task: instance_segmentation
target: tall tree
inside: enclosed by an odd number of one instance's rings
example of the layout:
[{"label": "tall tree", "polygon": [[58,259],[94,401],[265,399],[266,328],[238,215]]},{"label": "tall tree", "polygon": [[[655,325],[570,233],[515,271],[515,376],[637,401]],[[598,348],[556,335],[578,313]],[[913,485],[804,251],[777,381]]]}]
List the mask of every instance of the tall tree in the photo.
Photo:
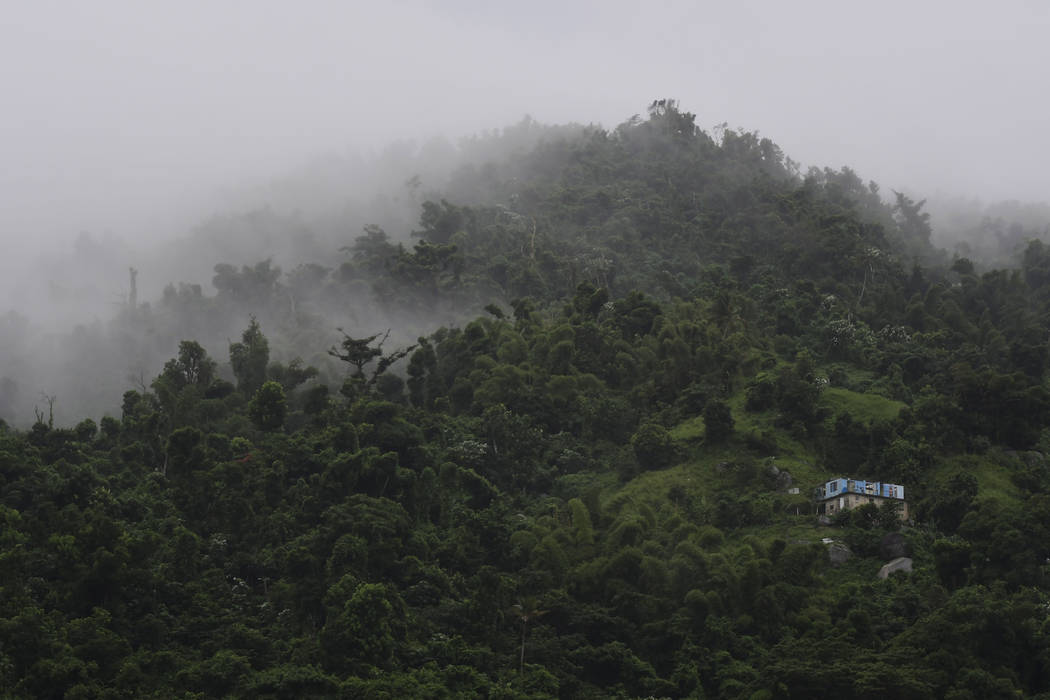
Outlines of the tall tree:
[{"label": "tall tree", "polygon": [[254,395],[267,379],[266,371],[269,360],[269,347],[267,338],[263,335],[257,320],[253,314],[250,319],[250,324],[244,331],[240,342],[230,344],[229,349],[230,360],[237,383],[238,390],[250,395]]},{"label": "tall tree", "polygon": [[205,389],[215,379],[216,364],[208,355],[204,348],[197,341],[180,341],[178,356],[165,363],[162,374],[158,379],[168,382],[174,390],[178,390],[186,386],[193,386]]},{"label": "tall tree", "polygon": [[[371,391],[379,377],[398,361],[404,358],[415,349],[415,345],[398,349],[385,356],[381,348],[390,335],[389,329],[381,338],[379,333],[365,338],[353,338],[344,332],[344,339],[341,344],[341,350],[334,347],[329,350],[329,354],[350,365],[353,369],[343,388],[343,394],[355,395],[363,391]],[[366,376],[365,367],[371,368],[371,373]]]}]

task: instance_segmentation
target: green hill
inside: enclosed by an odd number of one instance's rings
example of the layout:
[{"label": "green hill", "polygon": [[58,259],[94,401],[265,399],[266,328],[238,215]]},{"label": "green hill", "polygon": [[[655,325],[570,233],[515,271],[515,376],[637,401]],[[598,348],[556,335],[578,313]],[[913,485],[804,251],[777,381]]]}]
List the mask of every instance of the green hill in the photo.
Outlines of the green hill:
[{"label": "green hill", "polygon": [[[84,348],[85,373],[109,338],[114,356],[172,338],[164,371],[123,394],[120,414],[61,427],[42,411],[28,431],[0,427],[0,688],[4,697],[543,698],[1037,697],[1050,692],[1050,641],[1045,628],[1050,552],[1050,484],[1047,380],[1050,256],[1042,242],[1030,243],[1017,269],[976,273],[932,249],[923,205],[897,193],[890,203],[849,169],[802,172],[773,142],[744,131],[707,135],[671,100],[615,128],[552,128],[525,148],[457,174],[440,197],[423,205],[415,240],[371,226],[347,245],[336,267],[215,266],[214,294],[184,284],[155,304],[124,308],[106,331],[71,333],[70,349]],[[897,523],[888,510],[864,505],[819,525],[812,490],[834,474],[904,484],[911,522]],[[397,328],[349,326],[334,347],[322,342],[332,308],[379,311]],[[182,332],[194,328],[227,334],[221,357]],[[880,566],[905,552],[914,570],[879,579]],[[420,319],[449,321],[438,331],[413,332]],[[274,362],[271,345],[310,359]]]}]

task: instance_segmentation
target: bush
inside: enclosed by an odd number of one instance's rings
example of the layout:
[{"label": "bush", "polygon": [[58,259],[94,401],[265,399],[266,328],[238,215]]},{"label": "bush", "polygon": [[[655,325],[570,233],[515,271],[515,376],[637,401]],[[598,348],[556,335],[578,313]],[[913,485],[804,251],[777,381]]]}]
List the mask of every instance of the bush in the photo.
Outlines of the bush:
[{"label": "bush", "polygon": [[718,400],[710,400],[703,410],[703,418],[705,426],[705,441],[709,444],[716,444],[724,442],[733,434],[735,425],[730,408],[725,402]]},{"label": "bush", "polygon": [[631,444],[639,463],[645,468],[661,469],[670,466],[676,455],[676,450],[671,437],[665,428],[656,423],[648,422],[640,427],[631,438]]}]

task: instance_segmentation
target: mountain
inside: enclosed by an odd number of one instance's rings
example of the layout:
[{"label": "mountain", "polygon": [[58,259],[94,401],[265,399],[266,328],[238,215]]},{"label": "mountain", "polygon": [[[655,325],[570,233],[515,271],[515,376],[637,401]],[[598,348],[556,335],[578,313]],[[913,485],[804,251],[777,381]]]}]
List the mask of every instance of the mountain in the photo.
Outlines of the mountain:
[{"label": "mountain", "polygon": [[[1050,249],[1034,237],[1009,269],[937,250],[923,201],[864,182],[849,168],[802,171],[769,139],[725,127],[707,134],[671,99],[614,128],[525,124],[476,140],[473,153],[420,203],[415,231],[390,231],[371,223],[287,271],[265,255],[252,263],[216,261],[211,290],[184,281],[147,303],[131,295],[114,319],[62,336],[63,350],[87,376],[117,375],[163,351],[168,359],[111,400],[120,411],[63,424],[47,400],[30,427],[0,429],[0,689],[9,697],[441,697],[540,698],[1036,697],[1050,692],[1047,621],[1050,491],[1046,331],[1050,296]],[[835,476],[903,485],[909,520],[871,504],[848,509],[821,524],[813,492]],[[302,220],[272,211],[211,221],[209,239],[229,235],[249,248],[255,229],[325,247]],[[882,564],[905,554],[912,571],[878,578]],[[17,372],[0,386],[0,410],[20,387]]]}]

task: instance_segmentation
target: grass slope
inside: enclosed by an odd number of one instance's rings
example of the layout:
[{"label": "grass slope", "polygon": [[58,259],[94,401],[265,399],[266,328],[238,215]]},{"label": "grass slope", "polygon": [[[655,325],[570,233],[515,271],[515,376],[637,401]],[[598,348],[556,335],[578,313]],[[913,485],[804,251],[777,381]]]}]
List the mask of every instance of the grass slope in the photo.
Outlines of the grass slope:
[{"label": "grass slope", "polygon": [[906,404],[880,395],[868,393],[860,393],[839,387],[828,387],[823,391],[821,399],[822,404],[829,412],[831,422],[840,415],[847,414],[856,421],[869,426],[876,422],[885,422],[894,420]]}]

